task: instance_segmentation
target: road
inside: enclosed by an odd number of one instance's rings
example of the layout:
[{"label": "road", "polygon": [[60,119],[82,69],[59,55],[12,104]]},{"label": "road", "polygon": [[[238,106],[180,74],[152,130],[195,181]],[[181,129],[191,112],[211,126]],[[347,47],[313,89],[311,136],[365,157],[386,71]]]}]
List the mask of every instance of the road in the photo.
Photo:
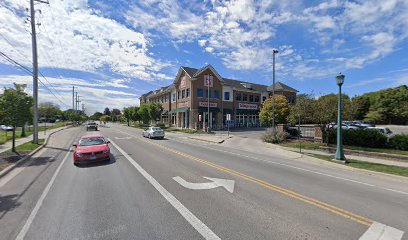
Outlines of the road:
[{"label": "road", "polygon": [[[153,140],[142,138],[140,130],[117,125],[111,125],[98,131],[111,141],[112,158],[110,162],[76,167],[72,164],[72,143],[82,135],[96,133],[85,131],[84,127],[71,128],[57,133],[51,137],[49,145],[37,154],[23,167],[19,167],[0,180],[0,239],[245,239],[378,239],[369,236],[382,231],[396,237],[383,239],[401,239],[401,233],[408,231],[408,183],[406,179],[328,165],[287,159],[280,154],[249,153],[244,150],[218,145],[207,144],[186,139],[179,134],[169,134],[165,140]],[[408,239],[405,233],[402,239]]]}]

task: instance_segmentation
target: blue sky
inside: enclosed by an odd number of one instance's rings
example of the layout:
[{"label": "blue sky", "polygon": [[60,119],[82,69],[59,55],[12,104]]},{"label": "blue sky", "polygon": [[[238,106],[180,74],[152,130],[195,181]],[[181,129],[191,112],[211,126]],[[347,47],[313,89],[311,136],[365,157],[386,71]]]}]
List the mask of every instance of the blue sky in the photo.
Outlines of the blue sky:
[{"label": "blue sky", "polygon": [[[272,51],[277,48],[280,52],[276,58],[276,79],[296,88],[302,93],[312,93],[318,96],[336,91],[335,77],[339,71],[346,75],[344,91],[351,96],[408,83],[408,0],[396,0],[346,1],[340,0],[318,1],[223,0],[183,1],[173,0],[159,1],[153,0],[135,1],[119,0],[115,1],[87,0],[49,0],[50,4],[35,4],[42,12],[37,14],[38,28],[38,46],[40,70],[47,79],[40,78],[44,85],[40,84],[40,102],[53,101],[65,109],[71,107],[71,86],[75,84],[89,114],[106,107],[115,108],[138,104],[138,97],[143,93],[171,83],[180,66],[201,67],[210,64],[224,77],[270,85],[272,80]],[[31,69],[31,41],[29,27],[24,21],[27,15],[28,0],[5,0],[0,3],[0,51]],[[15,82],[28,84],[28,93],[32,89],[30,76],[0,57],[0,87],[9,87]]]}]

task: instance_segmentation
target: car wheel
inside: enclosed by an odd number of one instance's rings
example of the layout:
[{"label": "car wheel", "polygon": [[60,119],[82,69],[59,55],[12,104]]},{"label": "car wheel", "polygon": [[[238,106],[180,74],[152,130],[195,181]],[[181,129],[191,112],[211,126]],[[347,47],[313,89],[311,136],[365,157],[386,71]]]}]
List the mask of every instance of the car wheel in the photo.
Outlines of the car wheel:
[{"label": "car wheel", "polygon": [[75,163],[74,161],[74,165],[77,166],[80,164],[76,162]]}]

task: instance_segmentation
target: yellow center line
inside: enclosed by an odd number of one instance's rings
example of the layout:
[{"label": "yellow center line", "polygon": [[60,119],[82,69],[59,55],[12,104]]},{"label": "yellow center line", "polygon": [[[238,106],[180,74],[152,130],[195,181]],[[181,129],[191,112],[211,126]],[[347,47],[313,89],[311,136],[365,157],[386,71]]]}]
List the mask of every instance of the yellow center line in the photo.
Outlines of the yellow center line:
[{"label": "yellow center line", "polygon": [[187,158],[201,163],[216,169],[230,174],[241,178],[266,188],[273,191],[278,192],[287,196],[309,204],[328,211],[343,217],[359,223],[364,225],[369,226],[373,223],[373,220],[362,216],[341,208],[332,205],[318,200],[284,188],[280,187],[259,179],[252,177],[231,169],[222,166],[188,154],[162,145],[157,143],[140,138],[137,136],[116,129],[116,130],[133,137],[140,141],[151,144],[168,151]]}]

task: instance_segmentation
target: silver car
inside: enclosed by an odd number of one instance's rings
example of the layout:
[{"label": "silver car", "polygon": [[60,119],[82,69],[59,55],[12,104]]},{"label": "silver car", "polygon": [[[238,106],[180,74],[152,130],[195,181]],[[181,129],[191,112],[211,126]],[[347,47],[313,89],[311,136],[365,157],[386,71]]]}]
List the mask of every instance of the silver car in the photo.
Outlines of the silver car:
[{"label": "silver car", "polygon": [[149,139],[154,138],[158,138],[163,139],[165,136],[164,130],[159,127],[148,127],[150,128],[146,128],[142,133],[143,137],[148,137]]}]

